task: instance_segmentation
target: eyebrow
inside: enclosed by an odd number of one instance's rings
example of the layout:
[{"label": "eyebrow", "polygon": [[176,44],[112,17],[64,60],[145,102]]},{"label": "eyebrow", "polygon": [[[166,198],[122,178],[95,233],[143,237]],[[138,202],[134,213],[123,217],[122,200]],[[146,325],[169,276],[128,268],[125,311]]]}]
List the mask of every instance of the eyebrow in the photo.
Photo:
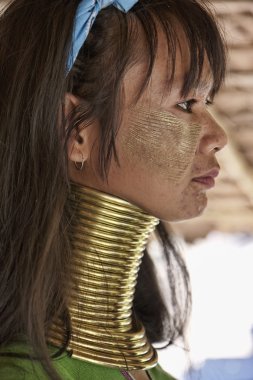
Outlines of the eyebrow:
[{"label": "eyebrow", "polygon": [[197,86],[198,87],[194,87],[194,90],[198,90],[197,89],[204,92],[208,91],[210,88],[210,92],[213,87],[213,83],[211,84],[205,81],[200,81]]}]

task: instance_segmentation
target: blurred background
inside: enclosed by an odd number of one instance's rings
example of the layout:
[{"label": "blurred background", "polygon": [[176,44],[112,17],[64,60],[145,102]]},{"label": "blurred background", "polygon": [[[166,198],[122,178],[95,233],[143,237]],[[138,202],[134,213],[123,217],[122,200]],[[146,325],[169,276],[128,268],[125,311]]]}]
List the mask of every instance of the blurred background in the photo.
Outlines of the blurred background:
[{"label": "blurred background", "polygon": [[228,146],[217,155],[221,166],[221,173],[217,181],[216,187],[208,192],[210,203],[202,216],[186,222],[174,224],[172,229],[179,235],[179,244],[186,260],[191,277],[193,297],[193,311],[188,336],[189,353],[183,351],[183,342],[178,342],[179,348],[175,346],[160,352],[161,365],[179,380],[253,380],[253,207],[253,1],[217,1],[212,2],[218,13],[220,21],[224,28],[229,50],[229,70],[225,85],[215,99],[211,112],[226,131],[229,141]]},{"label": "blurred background", "polygon": [[[225,85],[215,99],[211,112],[226,131],[229,139],[229,145],[218,155],[222,170],[215,188],[209,191],[209,205],[201,217],[185,222],[171,225],[178,237],[178,243],[187,263],[192,282],[193,306],[192,316],[188,334],[188,344],[187,351],[182,341],[169,348],[159,352],[161,365],[179,380],[253,380],[253,299],[252,295],[253,285],[253,1],[234,0],[222,1],[217,0],[212,2],[216,9],[221,23],[224,27],[229,50],[229,71]],[[159,247],[154,246],[154,254],[159,262]],[[0,0],[0,7],[6,1]]]}]

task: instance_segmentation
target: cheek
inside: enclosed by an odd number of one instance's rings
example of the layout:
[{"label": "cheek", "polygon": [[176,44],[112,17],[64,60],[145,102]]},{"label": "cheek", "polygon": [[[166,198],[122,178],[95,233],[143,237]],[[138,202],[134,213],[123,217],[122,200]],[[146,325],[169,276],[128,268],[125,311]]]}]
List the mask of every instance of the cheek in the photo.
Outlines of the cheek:
[{"label": "cheek", "polygon": [[164,179],[178,183],[185,177],[187,171],[193,160],[201,132],[201,127],[196,125],[190,125],[171,114],[166,112],[151,110],[140,107],[136,107],[129,112],[121,134],[121,145],[125,155],[130,162],[139,162],[151,171]]}]

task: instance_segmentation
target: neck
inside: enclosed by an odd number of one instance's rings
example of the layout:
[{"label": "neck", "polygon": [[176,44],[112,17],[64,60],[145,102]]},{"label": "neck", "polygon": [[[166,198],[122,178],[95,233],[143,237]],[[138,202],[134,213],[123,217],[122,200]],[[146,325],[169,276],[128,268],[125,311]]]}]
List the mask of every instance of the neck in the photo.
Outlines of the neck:
[{"label": "neck", "polygon": [[158,222],[156,218],[150,216],[136,206],[116,197],[73,183],[71,187],[70,203],[74,213],[70,236],[73,252],[72,270],[74,282],[74,290],[69,309],[71,318],[72,333],[69,347],[73,352],[74,357],[99,364],[128,369],[146,369],[155,365],[157,361],[157,356],[155,351],[149,343],[142,325],[134,316],[132,310],[136,281],[143,254],[148,238]]}]

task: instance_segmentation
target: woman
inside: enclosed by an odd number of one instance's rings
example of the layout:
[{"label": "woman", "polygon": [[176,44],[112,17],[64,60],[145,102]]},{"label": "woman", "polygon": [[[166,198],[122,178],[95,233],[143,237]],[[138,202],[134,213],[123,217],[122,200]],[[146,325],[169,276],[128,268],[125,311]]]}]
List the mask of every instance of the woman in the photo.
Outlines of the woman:
[{"label": "woman", "polygon": [[[224,78],[225,62],[224,44],[214,18],[202,0],[150,0],[111,2],[48,0],[14,0],[5,11],[0,22],[1,91],[0,120],[1,252],[0,281],[0,378],[6,379],[154,379],[171,379],[157,364],[157,354],[151,343],[166,341],[170,343],[184,332],[190,305],[188,273],[181,258],[159,220],[172,221],[195,217],[206,208],[206,190],[213,186],[219,169],[215,155],[226,143],[226,135],[208,112],[207,107],[217,92]],[[171,288],[166,307],[157,282],[153,265],[145,247],[154,229],[164,248]]]}]

